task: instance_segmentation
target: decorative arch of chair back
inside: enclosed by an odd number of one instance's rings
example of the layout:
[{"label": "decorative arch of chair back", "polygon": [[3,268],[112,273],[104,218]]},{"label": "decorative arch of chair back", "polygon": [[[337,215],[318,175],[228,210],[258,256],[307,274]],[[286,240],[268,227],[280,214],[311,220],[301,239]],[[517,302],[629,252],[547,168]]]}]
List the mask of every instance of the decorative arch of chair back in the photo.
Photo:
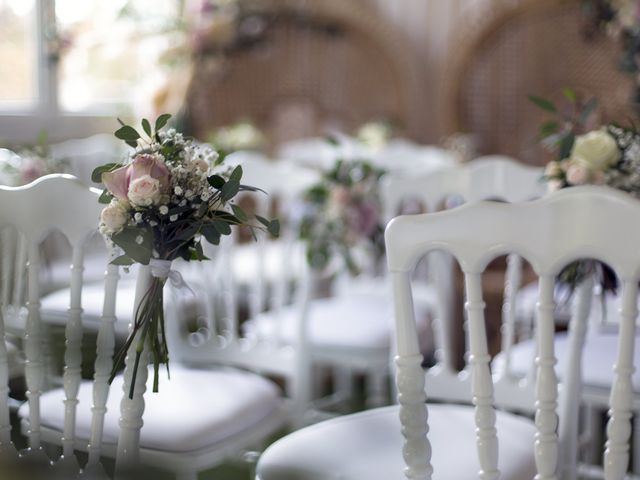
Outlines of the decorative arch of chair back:
[{"label": "decorative arch of chair back", "polygon": [[273,0],[261,3],[247,13],[262,19],[263,27],[261,37],[251,42],[236,41],[221,57],[205,56],[196,61],[186,97],[186,107],[188,121],[195,135],[205,137],[211,130],[248,118],[264,130],[274,144],[291,139],[326,133],[327,128],[353,129],[372,119],[389,120],[403,129],[412,127],[411,102],[416,97],[417,75],[410,48],[400,32],[363,8],[359,3],[330,0],[319,2],[301,2],[289,0]]},{"label": "decorative arch of chair back", "polygon": [[617,68],[620,51],[618,43],[605,35],[587,36],[583,17],[578,0],[521,0],[517,1],[490,2],[490,9],[454,30],[463,34],[457,52],[453,53],[443,84],[442,111],[445,115],[443,127],[445,133],[463,132],[477,135],[479,154],[496,153],[510,155],[532,164],[545,163],[543,152],[537,141],[538,127],[548,115],[526,99],[531,94],[560,101],[562,87],[570,87],[586,97],[597,96],[603,121],[611,120],[624,121],[633,115],[631,104],[633,80]]}]

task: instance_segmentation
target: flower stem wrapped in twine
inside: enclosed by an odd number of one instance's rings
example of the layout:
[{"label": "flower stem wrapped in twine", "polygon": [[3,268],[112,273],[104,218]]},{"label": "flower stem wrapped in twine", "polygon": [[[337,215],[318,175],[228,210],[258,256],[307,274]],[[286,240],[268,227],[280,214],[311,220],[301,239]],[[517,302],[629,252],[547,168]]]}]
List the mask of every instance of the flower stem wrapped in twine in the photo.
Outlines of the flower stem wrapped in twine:
[{"label": "flower stem wrapped in twine", "polygon": [[127,340],[115,356],[109,383],[110,385],[117,373],[124,364],[128,352],[135,339],[138,332],[141,332],[135,347],[135,360],[132,379],[129,392],[129,398],[133,398],[134,388],[140,360],[146,342],[149,342],[154,368],[153,392],[157,392],[159,384],[159,372],[160,364],[166,364],[169,375],[169,361],[164,314],[164,302],[163,289],[168,278],[174,286],[186,288],[190,290],[186,285],[179,272],[171,269],[171,260],[151,259],[150,263],[152,280],[149,287],[143,296],[135,312],[133,327]]}]

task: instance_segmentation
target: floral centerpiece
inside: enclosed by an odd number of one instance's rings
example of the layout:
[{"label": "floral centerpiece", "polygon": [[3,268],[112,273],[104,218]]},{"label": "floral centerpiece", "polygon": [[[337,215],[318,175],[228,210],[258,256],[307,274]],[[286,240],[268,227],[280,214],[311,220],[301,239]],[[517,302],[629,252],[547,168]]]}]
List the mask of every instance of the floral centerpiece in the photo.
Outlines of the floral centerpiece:
[{"label": "floral centerpiece", "polygon": [[379,179],[385,173],[364,160],[338,160],[332,169],[324,173],[321,180],[307,190],[305,197],[305,212],[300,223],[299,236],[307,243],[307,261],[314,270],[325,270],[334,258],[341,259],[346,269],[352,274],[357,274],[362,270],[361,260],[355,252],[359,247],[372,254],[378,260],[384,252],[383,224],[381,218],[381,208],[378,189]]},{"label": "floral centerpiece", "polygon": [[366,123],[359,127],[356,133],[356,139],[366,146],[374,150],[379,150],[386,146],[393,134],[393,130],[389,122],[381,121],[372,121]]},{"label": "floral centerpiece", "polygon": [[[586,103],[586,109],[574,108],[577,114],[571,119],[563,118],[563,122],[543,125],[542,132],[548,134],[543,140],[543,144],[557,152],[558,158],[547,163],[544,174],[549,191],[586,184],[605,185],[624,191],[640,199],[640,135],[637,131],[612,124],[605,125],[579,133],[584,127],[597,102],[593,99]],[[595,273],[601,286],[606,290],[616,291],[617,283],[615,273],[606,265],[600,262],[591,260],[582,260],[571,263],[560,273],[559,280],[568,285],[572,291],[587,275]],[[545,110],[563,116],[560,109],[548,100],[537,97],[532,97],[533,102]],[[573,102],[573,108],[577,105],[576,94],[566,88],[565,96]]]},{"label": "floral centerpiece", "polygon": [[187,260],[206,260],[202,245],[203,239],[217,246],[222,235],[230,235],[234,226],[246,225],[253,230],[261,229],[277,236],[279,228],[278,221],[256,216],[257,224],[251,221],[246,213],[232,201],[239,192],[259,190],[241,183],[243,170],[239,165],[230,171],[221,166],[217,152],[207,145],[199,145],[172,129],[162,131],[171,115],[163,114],[155,122],[154,126],[146,119],[142,120],[143,135],[131,126],[123,124],[114,134],[135,149],[124,163],[112,163],[95,168],[91,179],[106,186],[99,200],[106,205],[101,214],[100,229],[107,239],[124,252],[111,262],[118,265],[150,264],[152,277],[151,284],[135,314],[133,329],[124,345],[115,356],[111,380],[121,367],[132,343],[137,340],[134,374],[130,393],[132,397],[138,363],[145,345],[149,346],[154,367],[154,391],[158,391],[158,372],[160,364],[168,364],[169,358],[165,333],[163,305],[163,288],[170,273],[171,261],[180,258]]}]

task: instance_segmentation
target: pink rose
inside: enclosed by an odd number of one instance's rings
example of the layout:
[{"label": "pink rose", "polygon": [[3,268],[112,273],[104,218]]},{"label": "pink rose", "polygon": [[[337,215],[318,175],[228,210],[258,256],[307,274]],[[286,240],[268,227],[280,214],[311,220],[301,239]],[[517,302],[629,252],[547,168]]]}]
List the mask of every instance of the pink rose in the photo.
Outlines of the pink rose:
[{"label": "pink rose", "polygon": [[353,226],[360,235],[368,237],[373,233],[378,225],[379,217],[379,211],[376,205],[370,202],[363,202],[358,205],[353,213],[355,214],[352,219],[354,222]]},{"label": "pink rose", "polygon": [[102,174],[102,181],[108,190],[117,198],[123,200],[127,201],[131,183],[143,176],[148,176],[159,181],[159,189],[162,193],[166,190],[169,184],[169,177],[170,173],[161,156],[149,154],[141,154],[136,156],[130,164]]},{"label": "pink rose", "polygon": [[25,158],[20,166],[20,175],[22,184],[27,184],[31,182],[44,175],[45,171],[45,166],[42,160],[32,158]]},{"label": "pink rose", "polygon": [[128,198],[133,206],[150,206],[159,202],[161,193],[161,188],[160,181],[148,175],[144,175],[132,181],[129,187]]},{"label": "pink rose", "polygon": [[589,181],[590,173],[589,169],[582,165],[576,163],[572,163],[568,168],[566,173],[567,183],[574,185],[579,185],[587,183]]}]

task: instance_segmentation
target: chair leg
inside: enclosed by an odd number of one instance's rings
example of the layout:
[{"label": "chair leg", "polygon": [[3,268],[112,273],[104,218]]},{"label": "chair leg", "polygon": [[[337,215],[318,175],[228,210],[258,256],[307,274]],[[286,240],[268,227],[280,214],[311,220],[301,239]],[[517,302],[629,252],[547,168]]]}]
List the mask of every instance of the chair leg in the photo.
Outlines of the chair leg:
[{"label": "chair leg", "polygon": [[334,391],[337,397],[343,400],[346,399],[350,399],[353,397],[354,379],[352,370],[348,366],[340,365],[336,365],[332,367],[332,372],[334,384]]},{"label": "chair leg", "polygon": [[632,460],[632,473],[635,475],[640,475],[640,412],[636,411],[633,417],[633,424],[632,441],[633,445]]}]

